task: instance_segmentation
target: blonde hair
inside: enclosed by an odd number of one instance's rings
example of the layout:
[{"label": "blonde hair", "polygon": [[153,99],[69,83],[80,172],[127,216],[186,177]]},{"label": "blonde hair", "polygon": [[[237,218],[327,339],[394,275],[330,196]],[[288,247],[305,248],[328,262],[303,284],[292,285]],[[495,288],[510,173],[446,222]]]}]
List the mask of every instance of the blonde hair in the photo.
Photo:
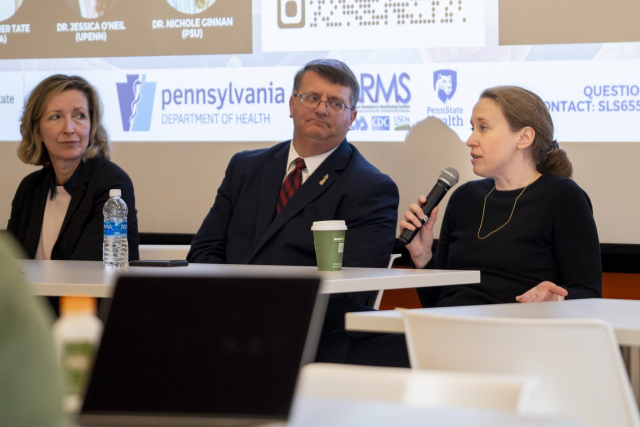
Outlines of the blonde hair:
[{"label": "blonde hair", "polygon": [[40,135],[40,121],[47,105],[53,96],[68,90],[78,90],[85,94],[88,102],[90,122],[91,126],[88,146],[83,158],[104,157],[110,160],[111,154],[111,146],[107,133],[102,124],[102,105],[96,89],[84,79],[78,76],[69,76],[58,74],[49,77],[42,81],[32,90],[25,104],[21,119],[20,130],[22,137],[17,153],[20,160],[27,164],[47,166],[51,164],[49,155]]}]

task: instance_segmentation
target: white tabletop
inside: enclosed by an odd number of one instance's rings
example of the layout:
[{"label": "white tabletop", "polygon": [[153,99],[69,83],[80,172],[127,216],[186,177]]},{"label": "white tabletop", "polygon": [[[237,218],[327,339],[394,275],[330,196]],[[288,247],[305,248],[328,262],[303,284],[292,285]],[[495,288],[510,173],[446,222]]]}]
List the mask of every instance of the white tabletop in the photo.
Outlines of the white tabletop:
[{"label": "white tabletop", "polygon": [[[524,318],[550,318],[583,319],[592,318],[604,320],[613,326],[618,341],[620,345],[640,346],[640,301],[632,300],[597,299],[582,299],[580,300],[569,300],[558,302],[548,302],[524,304],[519,303],[420,309],[415,310],[455,316]],[[405,333],[401,314],[395,311],[379,311],[376,312],[348,313],[346,317],[346,329],[358,331]]]},{"label": "white tabletop", "polygon": [[380,427],[462,427],[576,427],[582,425],[577,421],[563,420],[555,418],[524,416],[502,411],[468,408],[422,407],[410,406],[391,402],[375,401],[323,399],[318,398],[298,397],[295,401],[287,427],[350,427],[357,426]]},{"label": "white tabletop", "polygon": [[321,293],[337,293],[449,285],[479,283],[480,279],[479,271],[422,270],[404,269],[344,268],[340,271],[320,272],[314,267],[240,265],[202,264],[191,264],[186,267],[133,267],[117,270],[103,268],[102,262],[94,261],[49,261],[21,260],[21,266],[29,283],[32,294],[44,296],[57,296],[75,294],[80,294],[98,297],[110,297],[117,279],[121,275],[165,276],[170,275],[272,277],[320,277],[322,281]]}]

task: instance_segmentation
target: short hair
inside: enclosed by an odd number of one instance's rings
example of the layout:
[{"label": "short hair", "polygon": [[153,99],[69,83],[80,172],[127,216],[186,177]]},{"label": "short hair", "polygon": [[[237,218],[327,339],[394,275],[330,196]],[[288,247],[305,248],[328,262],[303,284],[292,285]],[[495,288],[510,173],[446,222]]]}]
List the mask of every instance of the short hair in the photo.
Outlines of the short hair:
[{"label": "short hair", "polygon": [[294,79],[293,94],[297,95],[300,88],[303,76],[307,71],[312,71],[332,83],[351,88],[350,107],[356,108],[360,93],[358,80],[353,72],[344,62],[334,59],[318,59],[310,62],[297,72]]},{"label": "short hair", "polygon": [[94,87],[81,77],[58,74],[49,77],[38,84],[31,92],[25,104],[21,119],[20,130],[22,138],[17,150],[18,158],[27,164],[50,166],[51,162],[46,148],[40,135],[40,121],[45,111],[46,106],[53,96],[68,90],[78,90],[85,94],[88,102],[90,123],[90,129],[88,146],[83,158],[104,157],[110,160],[111,154],[111,145],[106,131],[102,123],[102,105],[98,93]]},{"label": "short hair", "polygon": [[531,153],[537,169],[541,173],[547,173],[571,178],[573,172],[571,163],[565,151],[561,149],[556,149],[556,143],[554,139],[554,125],[548,109],[543,100],[533,92],[517,86],[497,86],[483,91],[480,98],[486,98],[494,100],[500,107],[504,116],[513,132],[517,132],[525,127],[531,127],[535,132],[534,140],[531,146]]}]

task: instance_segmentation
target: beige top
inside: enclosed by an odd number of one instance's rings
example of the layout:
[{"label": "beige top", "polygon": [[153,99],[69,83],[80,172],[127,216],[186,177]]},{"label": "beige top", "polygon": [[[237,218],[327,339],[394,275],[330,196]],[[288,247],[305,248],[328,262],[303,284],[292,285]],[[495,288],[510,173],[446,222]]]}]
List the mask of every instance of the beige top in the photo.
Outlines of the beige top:
[{"label": "beige top", "polygon": [[71,196],[64,188],[64,186],[56,186],[56,191],[52,198],[50,189],[48,194],[43,220],[39,243],[35,255],[35,260],[50,260],[52,249],[57,240],[67,211],[71,200]]}]

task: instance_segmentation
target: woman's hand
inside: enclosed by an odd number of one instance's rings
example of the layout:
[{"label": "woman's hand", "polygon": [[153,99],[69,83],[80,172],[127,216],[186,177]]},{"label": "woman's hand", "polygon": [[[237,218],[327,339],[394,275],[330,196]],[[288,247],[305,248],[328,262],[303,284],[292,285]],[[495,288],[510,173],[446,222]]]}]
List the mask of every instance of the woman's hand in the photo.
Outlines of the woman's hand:
[{"label": "woman's hand", "polygon": [[569,294],[567,290],[549,281],[544,281],[539,284],[522,295],[516,297],[516,301],[523,303],[546,301],[557,301],[559,296],[565,297]]},{"label": "woman's hand", "polygon": [[418,200],[418,204],[414,203],[410,205],[409,210],[405,212],[403,220],[399,222],[401,232],[405,229],[411,230],[420,229],[417,235],[406,247],[410,253],[413,261],[416,268],[423,268],[432,259],[433,227],[437,218],[438,207],[434,208],[424,227],[420,221],[425,215],[419,204],[426,204],[426,196],[420,196]]}]

